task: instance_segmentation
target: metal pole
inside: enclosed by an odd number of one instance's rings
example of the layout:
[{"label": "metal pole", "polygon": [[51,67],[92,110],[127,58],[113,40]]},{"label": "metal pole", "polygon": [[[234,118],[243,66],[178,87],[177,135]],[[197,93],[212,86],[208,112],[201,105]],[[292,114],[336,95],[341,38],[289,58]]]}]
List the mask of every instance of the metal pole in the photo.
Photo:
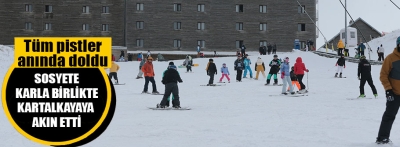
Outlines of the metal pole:
[{"label": "metal pole", "polygon": [[348,40],[347,35],[348,37],[347,28],[347,15],[346,11],[347,7],[347,0],[345,0],[345,48],[346,50]]},{"label": "metal pole", "polygon": [[[316,27],[318,30],[322,35],[324,37],[325,43],[329,43],[328,42],[326,39],[326,38],[322,32],[319,28],[315,23],[313,19],[311,17],[305,9],[304,11],[308,17],[309,17],[312,22]],[[297,4],[298,3],[300,7],[302,6],[300,2],[297,0]]]},{"label": "metal pole", "polygon": [[390,1],[399,9],[400,9],[399,6],[398,6],[391,0]]},{"label": "metal pole", "polygon": [[126,48],[127,46],[127,23],[126,25],[127,21],[126,22],[127,18],[126,20],[127,14],[127,0],[124,1],[125,3],[124,18],[124,44]]}]

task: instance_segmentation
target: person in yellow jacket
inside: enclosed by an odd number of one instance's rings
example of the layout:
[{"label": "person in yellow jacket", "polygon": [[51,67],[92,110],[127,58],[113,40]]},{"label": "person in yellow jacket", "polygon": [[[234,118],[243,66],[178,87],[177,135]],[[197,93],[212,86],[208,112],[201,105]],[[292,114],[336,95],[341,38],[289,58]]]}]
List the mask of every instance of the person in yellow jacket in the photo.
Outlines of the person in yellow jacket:
[{"label": "person in yellow jacket", "polygon": [[340,39],[337,45],[338,51],[338,56],[341,56],[343,53],[343,49],[344,51],[345,46],[342,40]]},{"label": "person in yellow jacket", "polygon": [[256,60],[255,68],[256,72],[256,76],[255,80],[258,80],[259,73],[261,72],[264,78],[266,78],[265,71],[265,67],[264,63],[260,57],[259,56],[257,62]]},{"label": "person in yellow jacket", "polygon": [[378,144],[386,144],[390,143],[390,134],[392,127],[394,121],[398,112],[400,105],[400,35],[396,42],[396,47],[393,52],[386,57],[382,66],[380,73],[380,80],[386,92],[386,98],[387,100],[386,105],[386,109],[383,115],[378,135],[376,142]]},{"label": "person in yellow jacket", "polygon": [[115,82],[115,84],[118,84],[118,81],[117,72],[119,69],[120,68],[118,64],[116,64],[113,60],[112,63],[110,70],[109,77],[111,80],[114,76]]}]

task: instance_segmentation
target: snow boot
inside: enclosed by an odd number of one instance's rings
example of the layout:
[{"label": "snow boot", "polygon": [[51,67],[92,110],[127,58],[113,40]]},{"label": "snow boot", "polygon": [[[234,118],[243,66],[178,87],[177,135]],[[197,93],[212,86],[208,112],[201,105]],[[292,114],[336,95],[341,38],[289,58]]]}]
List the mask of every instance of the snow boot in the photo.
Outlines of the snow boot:
[{"label": "snow boot", "polygon": [[374,94],[375,98],[379,97],[378,96],[378,94]]},{"label": "snow boot", "polygon": [[155,92],[152,92],[152,94],[161,94],[157,91],[153,91]]},{"label": "snow boot", "polygon": [[387,144],[391,143],[391,140],[389,139],[381,139],[378,137],[376,141],[377,144]]},{"label": "snow boot", "polygon": [[165,108],[165,106],[160,106],[162,105],[158,104],[155,106],[158,108]]},{"label": "snow boot", "polygon": [[336,79],[338,77],[338,73],[336,73],[335,76]]},{"label": "snow boot", "polygon": [[173,106],[173,108],[178,109],[182,108],[179,106]]},{"label": "snow boot", "polygon": [[269,85],[270,83],[270,79],[267,79],[266,84],[264,85]]},{"label": "snow boot", "polygon": [[278,85],[278,79],[274,79],[274,85]]},{"label": "snow boot", "polygon": [[147,92],[143,91],[142,90],[142,94],[150,94],[150,93],[146,91]]},{"label": "snow boot", "polygon": [[340,73],[339,78],[342,78],[342,73]]},{"label": "snow boot", "polygon": [[367,97],[363,94],[362,94],[357,98],[364,98]]}]

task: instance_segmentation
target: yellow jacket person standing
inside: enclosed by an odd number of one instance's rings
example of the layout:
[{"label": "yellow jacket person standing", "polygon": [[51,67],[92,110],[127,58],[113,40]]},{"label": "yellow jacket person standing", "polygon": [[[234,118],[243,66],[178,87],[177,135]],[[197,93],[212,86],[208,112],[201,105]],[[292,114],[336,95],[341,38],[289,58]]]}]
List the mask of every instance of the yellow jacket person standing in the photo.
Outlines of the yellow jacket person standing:
[{"label": "yellow jacket person standing", "polygon": [[383,115],[378,135],[376,142],[378,144],[386,144],[391,142],[389,138],[392,126],[398,112],[400,105],[400,35],[396,42],[396,47],[393,52],[386,57],[382,66],[380,74],[380,79],[384,88],[386,92],[386,96],[387,100],[386,105],[386,109]]},{"label": "yellow jacket person standing", "polygon": [[255,65],[256,73],[256,78],[254,79],[258,80],[259,73],[261,72],[264,78],[266,77],[265,73],[264,70],[265,72],[265,67],[264,63],[260,57],[258,57],[258,59]]},{"label": "yellow jacket person standing", "polygon": [[114,76],[115,82],[115,84],[118,84],[118,81],[117,72],[120,68],[118,64],[117,64],[113,61],[112,60],[112,65],[110,69],[109,77],[111,80]]}]

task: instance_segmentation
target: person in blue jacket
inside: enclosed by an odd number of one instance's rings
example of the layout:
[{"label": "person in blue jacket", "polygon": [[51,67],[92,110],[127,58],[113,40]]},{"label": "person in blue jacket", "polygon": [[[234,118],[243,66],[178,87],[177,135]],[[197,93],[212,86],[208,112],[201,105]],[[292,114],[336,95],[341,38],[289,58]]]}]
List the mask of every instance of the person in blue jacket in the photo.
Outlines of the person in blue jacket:
[{"label": "person in blue jacket", "polygon": [[360,53],[359,53],[361,57],[362,55],[363,57],[364,53],[366,46],[365,47],[364,43],[360,43],[359,48],[358,46]]},{"label": "person in blue jacket", "polygon": [[296,93],[293,91],[293,87],[291,83],[290,72],[290,68],[291,68],[289,64],[289,58],[287,57],[283,60],[285,61],[281,64],[281,68],[280,69],[282,81],[283,81],[282,94],[287,95],[286,90],[287,86],[289,86],[290,90],[290,92],[292,95]]},{"label": "person in blue jacket", "polygon": [[251,62],[252,61],[248,58],[248,54],[247,53],[243,59],[243,61],[245,68],[244,66],[244,71],[243,78],[247,78],[246,75],[247,75],[247,71],[249,71],[250,78],[253,78],[252,73],[251,66],[250,68]]},{"label": "person in blue jacket", "polygon": [[139,53],[137,57],[138,61],[142,61],[142,56],[143,58],[142,53]]}]

